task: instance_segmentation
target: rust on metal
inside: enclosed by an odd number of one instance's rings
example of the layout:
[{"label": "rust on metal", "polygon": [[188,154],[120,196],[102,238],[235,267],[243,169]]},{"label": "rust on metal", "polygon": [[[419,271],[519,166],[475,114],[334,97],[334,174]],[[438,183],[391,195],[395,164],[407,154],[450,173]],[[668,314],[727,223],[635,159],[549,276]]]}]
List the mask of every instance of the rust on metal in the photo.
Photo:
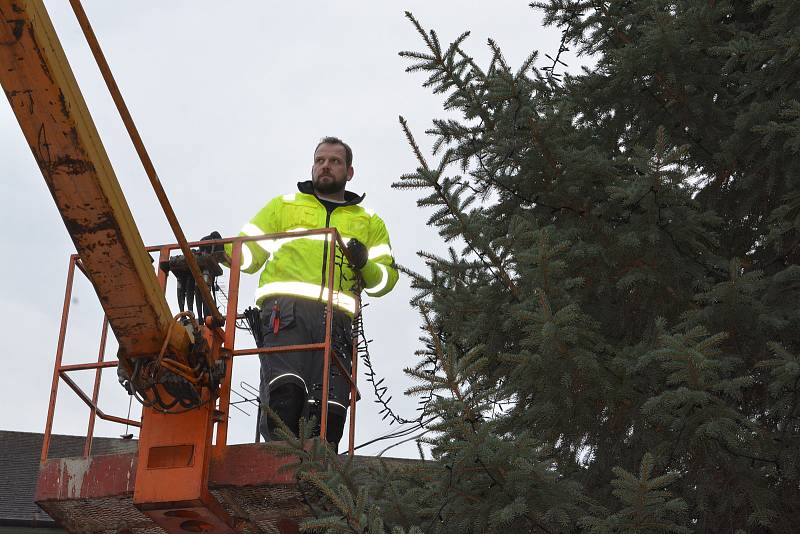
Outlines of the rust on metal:
[{"label": "rust on metal", "polygon": [[131,495],[134,490],[137,460],[135,452],[75,459],[50,459],[41,466],[36,491],[36,500],[53,501],[71,499],[89,499],[122,495]]},{"label": "rust on metal", "polygon": [[[119,344],[122,359],[151,355],[158,351],[172,317],[166,301],[159,289],[151,263],[100,138],[45,8],[41,0],[0,0],[0,81],[46,183],[79,254],[87,275],[94,287]],[[169,345],[175,353],[184,353],[188,346],[188,337],[182,329],[176,329]]]}]

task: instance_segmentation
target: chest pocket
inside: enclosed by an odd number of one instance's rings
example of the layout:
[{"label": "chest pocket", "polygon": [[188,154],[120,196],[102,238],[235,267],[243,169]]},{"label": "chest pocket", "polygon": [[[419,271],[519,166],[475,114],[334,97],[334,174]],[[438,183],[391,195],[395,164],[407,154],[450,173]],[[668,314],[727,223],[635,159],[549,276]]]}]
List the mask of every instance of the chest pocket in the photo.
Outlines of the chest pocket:
[{"label": "chest pocket", "polygon": [[323,223],[318,221],[319,210],[306,206],[288,204],[282,211],[281,217],[282,231],[298,228],[315,229],[313,228],[321,227]]},{"label": "chest pocket", "polygon": [[359,217],[353,218],[346,218],[344,221],[338,221],[336,224],[337,229],[341,232],[346,239],[354,237],[363,243],[367,245],[369,234],[369,224],[367,219]]}]

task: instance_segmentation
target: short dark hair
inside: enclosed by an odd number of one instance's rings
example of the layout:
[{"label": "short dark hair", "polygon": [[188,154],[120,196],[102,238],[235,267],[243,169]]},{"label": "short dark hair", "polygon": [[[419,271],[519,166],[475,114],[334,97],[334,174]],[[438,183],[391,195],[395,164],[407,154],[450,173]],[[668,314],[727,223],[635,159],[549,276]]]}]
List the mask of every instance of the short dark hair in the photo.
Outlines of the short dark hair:
[{"label": "short dark hair", "polygon": [[324,144],[340,145],[344,147],[345,151],[345,155],[346,165],[348,168],[352,166],[353,159],[353,155],[352,150],[349,145],[342,140],[336,137],[332,136],[325,136],[321,140],[315,148],[315,154],[318,147]]}]

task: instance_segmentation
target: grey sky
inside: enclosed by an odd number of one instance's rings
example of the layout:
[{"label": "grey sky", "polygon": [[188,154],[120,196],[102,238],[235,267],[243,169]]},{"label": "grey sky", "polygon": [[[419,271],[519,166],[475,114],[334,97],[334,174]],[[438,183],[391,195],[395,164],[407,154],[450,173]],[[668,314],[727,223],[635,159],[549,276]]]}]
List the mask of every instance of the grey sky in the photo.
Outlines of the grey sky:
[{"label": "grey sky", "polygon": [[[368,194],[364,204],[376,210],[386,222],[398,263],[421,269],[416,250],[442,248],[435,231],[424,224],[429,214],[418,210],[413,193],[391,190],[390,183],[417,166],[396,119],[404,114],[424,149],[433,142],[422,134],[434,117],[442,117],[441,99],[420,86],[424,75],[404,73],[406,62],[396,54],[403,49],[422,50],[422,41],[402,13],[409,9],[446,44],[465,30],[473,31],[466,47],[482,65],[488,61],[487,37],[496,39],[510,65],[517,65],[533,50],[551,54],[558,47],[559,31],[541,26],[541,17],[522,0],[406,2],[346,1],[322,2],[84,1],[84,5],[186,234],[196,239],[214,229],[231,236],[272,196],[293,191],[298,180],[308,178],[313,148],[320,137],[333,134],[347,140],[354,149],[355,176],[350,189]],[[0,379],[0,428],[40,432],[44,427],[68,258],[74,249],[6,99],[0,105],[0,175],[6,188],[5,207],[0,213],[5,258],[0,307],[5,366]],[[66,0],[51,0],[46,3],[146,244],[174,241]],[[375,366],[392,391],[395,411],[412,418],[417,401],[401,394],[411,383],[401,370],[414,362],[420,321],[407,302],[411,296],[408,280],[402,278],[392,294],[372,301],[365,320]],[[81,279],[76,287],[65,361],[71,363],[96,359],[101,315],[90,285]],[[88,410],[62,385],[54,431],[72,434],[85,433]],[[371,390],[360,376],[364,400],[358,404],[357,444],[388,431],[390,427],[379,419]],[[111,371],[104,373],[100,405],[110,413],[126,415],[129,401]],[[254,417],[232,412],[231,442],[252,441]],[[257,362],[237,360],[235,379],[258,385]],[[251,303],[256,277],[246,276],[239,309]],[[100,422],[96,431],[102,435],[120,435],[125,428]],[[415,446],[411,443],[392,449],[390,455],[415,455]],[[74,375],[88,390],[93,372]],[[364,451],[375,453],[388,444],[384,442]],[[244,331],[238,340],[252,343]],[[114,358],[114,346],[110,346],[106,357]]]}]

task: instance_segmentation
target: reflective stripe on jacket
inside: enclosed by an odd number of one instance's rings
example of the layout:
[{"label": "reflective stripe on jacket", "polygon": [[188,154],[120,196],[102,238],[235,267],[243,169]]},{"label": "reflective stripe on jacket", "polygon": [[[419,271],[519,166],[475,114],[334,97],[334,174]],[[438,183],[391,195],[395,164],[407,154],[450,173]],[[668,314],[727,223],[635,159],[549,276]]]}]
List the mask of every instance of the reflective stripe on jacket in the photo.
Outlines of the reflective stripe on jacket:
[{"label": "reflective stripe on jacket", "polygon": [[[367,246],[369,259],[361,271],[367,295],[380,296],[390,292],[399,278],[395,267],[388,233],[383,221],[373,212],[358,205],[363,198],[348,192],[345,203],[335,208],[329,215],[327,210],[313,194],[311,181],[298,183],[299,192],[274,198],[243,227],[240,236],[250,236],[336,227],[345,243],[351,238],[356,238]],[[254,274],[266,263],[260,277],[255,299],[258,306],[271,295],[290,295],[326,301],[328,297],[327,278],[327,257],[330,244],[325,242],[327,235],[288,237],[247,242],[242,248],[241,270]],[[334,275],[333,304],[352,315],[355,311],[355,297],[352,290],[356,277],[346,262],[337,261]],[[225,245],[229,255],[232,249],[231,245]]]}]

